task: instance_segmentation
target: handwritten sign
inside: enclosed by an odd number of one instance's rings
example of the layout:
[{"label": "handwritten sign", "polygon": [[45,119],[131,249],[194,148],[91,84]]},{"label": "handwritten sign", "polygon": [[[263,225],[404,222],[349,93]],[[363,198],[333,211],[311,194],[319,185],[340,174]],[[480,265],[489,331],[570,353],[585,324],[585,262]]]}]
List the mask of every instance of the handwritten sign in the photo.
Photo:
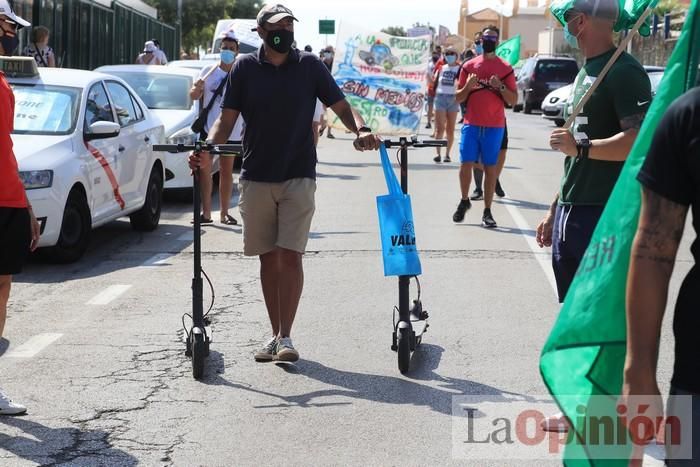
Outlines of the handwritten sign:
[{"label": "handwritten sign", "polygon": [[[391,36],[383,33],[366,31],[356,27],[341,23],[338,33],[338,40],[333,68],[333,76],[351,104],[362,116],[369,127],[376,133],[383,135],[403,135],[417,133],[421,115],[426,99],[426,82],[425,75],[430,55],[430,35],[413,38]],[[331,123],[333,127],[345,128],[333,113]]]}]

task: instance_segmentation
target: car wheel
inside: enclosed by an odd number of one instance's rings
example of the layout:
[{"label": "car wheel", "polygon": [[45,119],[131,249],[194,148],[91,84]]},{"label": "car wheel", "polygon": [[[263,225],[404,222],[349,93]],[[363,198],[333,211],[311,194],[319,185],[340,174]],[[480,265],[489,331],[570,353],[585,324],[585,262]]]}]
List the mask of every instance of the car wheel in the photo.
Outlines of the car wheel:
[{"label": "car wheel", "polygon": [[157,166],[153,166],[147,187],[145,201],[143,207],[139,210],[130,215],[130,221],[133,229],[139,231],[150,231],[155,230],[158,226],[161,213],[163,193],[163,180],[162,175]]},{"label": "car wheel", "polygon": [[61,228],[58,241],[56,245],[47,249],[45,253],[48,260],[58,263],[71,263],[76,261],[81,258],[88,246],[92,225],[91,214],[84,193],[79,189],[74,188],[69,195],[63,213]]},{"label": "car wheel", "polygon": [[563,127],[566,122],[562,119],[557,119],[553,121],[557,127]]}]

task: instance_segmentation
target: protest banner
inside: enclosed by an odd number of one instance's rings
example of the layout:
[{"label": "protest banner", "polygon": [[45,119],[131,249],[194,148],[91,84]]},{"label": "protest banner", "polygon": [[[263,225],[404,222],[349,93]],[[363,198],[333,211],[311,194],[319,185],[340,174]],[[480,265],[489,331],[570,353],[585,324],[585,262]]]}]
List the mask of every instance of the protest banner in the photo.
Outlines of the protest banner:
[{"label": "protest banner", "polygon": [[[414,38],[392,36],[379,32],[368,31],[341,22],[338,32],[338,40],[332,74],[351,104],[362,116],[369,127],[376,133],[383,135],[403,135],[417,133],[426,98],[426,73],[430,52],[431,40],[430,35]],[[333,128],[345,129],[335,114],[328,111],[327,115]]]}]

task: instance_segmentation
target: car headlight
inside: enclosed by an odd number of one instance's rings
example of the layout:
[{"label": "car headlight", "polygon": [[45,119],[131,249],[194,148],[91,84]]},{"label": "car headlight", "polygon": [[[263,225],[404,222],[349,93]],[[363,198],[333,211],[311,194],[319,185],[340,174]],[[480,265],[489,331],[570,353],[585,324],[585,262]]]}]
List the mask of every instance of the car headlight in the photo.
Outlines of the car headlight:
[{"label": "car headlight", "polygon": [[197,134],[194,133],[188,126],[179,130],[171,135],[167,139],[167,144],[182,144],[191,145],[195,143],[197,139]]},{"label": "car headlight", "polygon": [[44,188],[52,187],[53,177],[53,170],[41,170],[39,171],[20,171],[19,175],[26,190]]}]

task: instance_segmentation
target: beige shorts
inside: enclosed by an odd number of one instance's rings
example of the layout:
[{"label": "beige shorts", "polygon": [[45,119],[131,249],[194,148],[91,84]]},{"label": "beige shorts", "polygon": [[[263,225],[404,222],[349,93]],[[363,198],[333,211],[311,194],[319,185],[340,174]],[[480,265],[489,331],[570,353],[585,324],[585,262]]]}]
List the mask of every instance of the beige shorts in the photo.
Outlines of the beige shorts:
[{"label": "beige shorts", "polygon": [[315,209],[315,201],[316,181],[310,178],[298,178],[279,183],[270,183],[240,180],[240,193],[239,210],[243,219],[244,251],[245,256],[255,256],[267,253],[278,247],[304,253],[307,244],[312,219]]}]

